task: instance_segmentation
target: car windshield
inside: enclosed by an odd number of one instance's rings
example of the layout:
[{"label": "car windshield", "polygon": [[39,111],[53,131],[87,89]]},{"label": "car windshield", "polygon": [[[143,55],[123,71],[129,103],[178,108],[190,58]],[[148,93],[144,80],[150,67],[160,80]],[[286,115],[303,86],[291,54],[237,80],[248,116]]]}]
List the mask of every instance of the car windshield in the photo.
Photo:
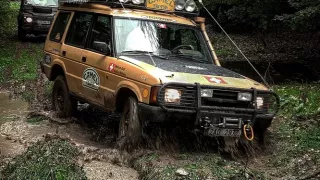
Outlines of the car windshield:
[{"label": "car windshield", "polygon": [[25,3],[25,5],[29,5],[40,6],[48,6],[57,7],[58,5],[58,0],[26,0]]},{"label": "car windshield", "polygon": [[151,54],[160,57],[164,57],[161,59],[174,60],[182,60],[206,63],[211,63],[209,51],[208,47],[199,28],[191,26],[177,24],[140,20],[135,20],[119,18],[116,18],[114,27],[115,29],[115,42],[117,55],[140,54]]}]

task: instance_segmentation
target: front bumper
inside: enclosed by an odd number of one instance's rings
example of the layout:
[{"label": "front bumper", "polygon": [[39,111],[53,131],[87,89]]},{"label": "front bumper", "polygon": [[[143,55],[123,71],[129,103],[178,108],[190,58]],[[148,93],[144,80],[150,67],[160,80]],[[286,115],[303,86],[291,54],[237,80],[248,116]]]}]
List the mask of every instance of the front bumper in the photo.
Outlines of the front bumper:
[{"label": "front bumper", "polygon": [[[266,128],[270,126],[272,120],[275,116],[279,109],[279,97],[274,92],[268,91],[257,90],[253,88],[248,90],[233,88],[226,88],[207,86],[202,86],[199,84],[168,83],[162,86],[161,85],[158,95],[158,107],[140,103],[139,106],[139,117],[144,121],[148,121],[159,122],[171,119],[193,123],[195,127],[209,128],[211,126],[219,126],[225,128],[239,128],[239,122],[230,123],[226,122],[223,122],[225,118],[235,119],[239,119],[240,123],[246,124],[250,123],[252,125],[258,125]],[[223,92],[229,96],[238,92],[248,92],[252,93],[252,101],[245,103],[236,100],[232,100],[231,98],[217,95],[217,98],[210,98],[211,102],[206,102],[201,96],[201,88],[212,89],[218,92]],[[186,94],[190,94],[195,97],[188,98],[188,101],[180,101],[183,102],[192,102],[192,103],[176,105],[168,104],[164,103],[164,88],[178,88],[183,89]],[[264,109],[258,109],[257,106],[256,98],[261,96],[266,97],[274,97],[275,108],[273,112],[269,112]]]},{"label": "front bumper", "polygon": [[[51,26],[52,20],[53,22],[53,17],[49,16],[43,16],[45,17],[37,16],[30,16],[32,18],[32,22],[26,22],[26,20],[23,20],[21,26],[22,30],[26,33],[31,34],[46,34],[48,33]],[[30,17],[29,16],[25,16],[28,17]]]}]

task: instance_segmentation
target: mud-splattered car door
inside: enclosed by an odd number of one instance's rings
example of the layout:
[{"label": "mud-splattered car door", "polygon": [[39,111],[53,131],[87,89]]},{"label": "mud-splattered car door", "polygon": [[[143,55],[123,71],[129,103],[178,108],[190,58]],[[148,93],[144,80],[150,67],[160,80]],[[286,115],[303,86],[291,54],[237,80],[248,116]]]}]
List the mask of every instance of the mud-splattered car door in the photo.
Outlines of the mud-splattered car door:
[{"label": "mud-splattered car door", "polygon": [[111,97],[114,93],[114,88],[110,87],[108,82],[109,74],[107,71],[109,62],[114,59],[112,49],[111,16],[99,14],[96,14],[94,17],[92,29],[89,34],[87,43],[83,55],[86,61],[84,63],[86,64],[85,68],[82,73],[82,79],[83,93],[86,97],[90,97],[90,99],[96,103],[107,107],[108,108],[113,108],[112,103],[112,98],[107,98],[109,103],[105,104],[105,97]]},{"label": "mud-splattered car door", "polygon": [[[62,53],[62,58],[64,58],[64,62],[65,64],[69,90],[76,94],[76,95],[84,97],[89,100],[94,100],[91,98],[86,96],[86,90],[83,86],[82,77],[83,79],[83,73],[87,67],[86,66],[86,59],[84,55],[83,56],[85,46],[87,41],[89,32],[91,27],[94,15],[92,13],[80,12],[75,12],[68,31],[67,35],[65,39],[65,43],[63,44],[61,49]],[[91,87],[96,89],[96,86]]]}]

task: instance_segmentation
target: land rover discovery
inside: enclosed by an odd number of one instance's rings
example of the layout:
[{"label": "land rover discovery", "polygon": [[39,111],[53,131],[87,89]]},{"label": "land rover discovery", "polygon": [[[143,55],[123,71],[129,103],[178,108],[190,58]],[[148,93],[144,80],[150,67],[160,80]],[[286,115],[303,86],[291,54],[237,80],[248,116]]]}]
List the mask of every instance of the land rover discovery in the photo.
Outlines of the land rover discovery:
[{"label": "land rover discovery", "polygon": [[[166,5],[164,1],[148,1],[138,6],[138,1],[115,2],[111,1],[91,2],[72,4],[66,3],[60,6],[54,22],[47,37],[44,50],[45,56],[41,64],[42,70],[50,80],[54,81],[53,94],[53,108],[62,117],[72,116],[76,109],[78,101],[85,102],[105,110],[123,113],[119,123],[118,142],[121,148],[128,145],[135,146],[141,139],[146,122],[182,121],[204,135],[215,137],[245,137],[250,140],[263,137],[264,132],[270,125],[277,112],[279,104],[279,99],[277,95],[262,84],[222,67],[219,62],[206,32],[204,19],[199,17],[189,18],[183,17],[184,12],[190,17],[190,11],[195,10],[194,4],[187,4],[182,7],[176,7],[180,1],[173,1]],[[179,10],[180,16],[171,13]]]}]

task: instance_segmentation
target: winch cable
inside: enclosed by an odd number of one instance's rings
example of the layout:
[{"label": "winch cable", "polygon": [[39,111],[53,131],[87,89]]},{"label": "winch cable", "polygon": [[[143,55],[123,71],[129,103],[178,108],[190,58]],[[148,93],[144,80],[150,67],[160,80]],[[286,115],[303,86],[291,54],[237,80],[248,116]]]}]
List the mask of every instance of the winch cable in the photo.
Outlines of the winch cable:
[{"label": "winch cable", "polygon": [[[153,63],[156,68],[157,66],[151,54],[149,53],[151,52],[147,52]],[[119,0],[119,4],[120,3],[122,7],[125,12],[127,11],[124,6],[122,2]],[[134,24],[133,23],[131,18],[129,16],[128,18],[130,21],[133,28],[135,28]]]},{"label": "winch cable", "polygon": [[259,76],[262,80],[265,85],[269,88],[270,88],[270,86],[265,79],[254,66],[242,51],[238,46],[232,39],[220,24],[214,17],[210,12],[205,6],[202,1],[203,0],[198,0],[199,2],[202,6],[215,22],[224,33],[229,39],[237,49],[240,53],[246,60],[249,64]]}]

